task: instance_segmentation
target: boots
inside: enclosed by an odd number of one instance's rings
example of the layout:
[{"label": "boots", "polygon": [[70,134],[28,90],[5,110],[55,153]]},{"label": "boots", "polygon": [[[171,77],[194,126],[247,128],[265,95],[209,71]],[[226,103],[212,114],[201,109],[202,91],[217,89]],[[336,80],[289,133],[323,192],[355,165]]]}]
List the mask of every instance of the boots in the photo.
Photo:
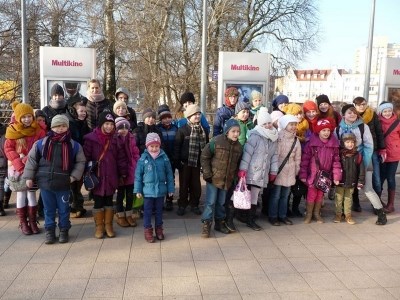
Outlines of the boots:
[{"label": "boots", "polygon": [[45,244],[54,244],[56,241],[55,230],[54,226],[53,228],[49,228],[45,229],[45,235],[46,239],[45,240]]},{"label": "boots", "polygon": [[362,210],[360,205],[358,189],[356,188],[355,188],[353,193],[352,200],[352,211],[361,212]]},{"label": "boots", "polygon": [[148,228],[145,228],[144,231],[144,236],[146,241],[150,243],[153,243],[154,242],[153,229],[152,227]]},{"label": "boots", "polygon": [[37,220],[37,216],[38,206],[28,206],[29,226],[30,225],[32,233],[35,234],[41,233],[40,232],[40,230],[37,225],[39,223]]},{"label": "boots", "polygon": [[163,227],[161,226],[156,226],[155,230],[156,238],[159,240],[164,240],[165,237],[163,233]]},{"label": "boots", "polygon": [[127,220],[125,214],[125,212],[118,212],[117,215],[117,224],[122,227],[129,227],[130,225]]},{"label": "boots", "polygon": [[210,221],[204,221],[202,227],[202,231],[201,236],[204,238],[209,238],[211,229],[212,222]]},{"label": "boots", "polygon": [[226,220],[225,218],[226,223],[225,224],[229,231],[232,232],[236,232],[236,227],[233,221],[234,216],[235,212],[235,209],[233,205],[228,205],[227,209],[226,210]]},{"label": "boots", "polygon": [[317,222],[317,223],[321,224],[325,222],[324,221],[321,216],[321,210],[322,202],[316,202],[314,206],[314,210],[313,215]]},{"label": "boots", "polygon": [[224,220],[215,220],[214,230],[218,231],[225,234],[229,234],[230,232],[230,231],[226,226],[226,224]]},{"label": "boots", "polygon": [[115,234],[113,228],[113,220],[114,212],[112,207],[105,207],[105,212],[104,221],[105,229],[107,237],[111,238],[115,237]]},{"label": "boots", "polygon": [[[9,207],[9,199],[10,201],[12,191],[9,188],[8,190],[4,192],[4,202],[4,206],[3,204],[4,209],[8,209]],[[3,199],[0,199],[1,200],[3,200]]]},{"label": "boots", "polygon": [[386,215],[383,208],[379,209],[377,209],[377,212],[378,218],[376,222],[376,225],[384,225],[388,222],[387,221]]},{"label": "boots", "polygon": [[103,209],[93,209],[93,214],[95,225],[95,237],[99,239],[103,238],[104,234],[104,219],[105,213]]},{"label": "boots", "polygon": [[69,230],[67,229],[60,229],[59,239],[59,243],[67,243],[69,240]]},{"label": "boots", "polygon": [[351,214],[347,214],[345,217],[345,219],[347,223],[352,225],[356,224],[356,223],[352,217],[352,216]]},{"label": "boots", "polygon": [[[342,213],[336,213],[335,217],[333,222],[336,223],[340,223],[342,218]],[[351,215],[350,216],[351,218]]]},{"label": "boots", "polygon": [[26,207],[18,208],[16,209],[16,213],[20,220],[20,227],[23,234],[27,235],[31,235],[32,233],[31,227],[29,225],[27,219],[27,207],[25,206]]},{"label": "boots", "polygon": [[386,207],[384,209],[385,213],[391,213],[395,211],[394,205],[395,195],[395,190],[388,190],[388,201]]},{"label": "boots", "polygon": [[306,215],[304,221],[305,224],[307,224],[311,223],[312,217],[313,212],[315,203],[313,202],[306,202]]},{"label": "boots", "polygon": [[6,214],[4,210],[3,199],[4,198],[0,196],[0,216],[5,216]]},{"label": "boots", "polygon": [[135,227],[137,226],[136,219],[136,214],[134,215],[132,210],[125,212],[126,220],[129,224],[130,227]]},{"label": "boots", "polygon": [[255,223],[255,219],[257,206],[252,204],[251,207],[250,211],[248,212],[248,216],[246,224],[247,226],[256,231],[260,231],[262,229],[259,225]]},{"label": "boots", "polygon": [[299,211],[299,207],[301,200],[301,196],[293,196],[292,207],[292,213],[293,217],[303,217],[303,214]]}]

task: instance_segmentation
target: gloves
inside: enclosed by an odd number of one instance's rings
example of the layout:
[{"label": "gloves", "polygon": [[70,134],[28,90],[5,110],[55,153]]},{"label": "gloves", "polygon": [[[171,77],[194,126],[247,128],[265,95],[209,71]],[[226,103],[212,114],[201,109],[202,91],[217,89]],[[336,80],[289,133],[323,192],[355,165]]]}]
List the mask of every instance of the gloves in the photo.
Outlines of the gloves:
[{"label": "gloves", "polygon": [[387,157],[387,154],[386,149],[381,149],[378,151],[378,155],[380,156],[381,163],[384,163]]},{"label": "gloves", "polygon": [[275,180],[277,176],[278,175],[273,174],[269,174],[269,182],[273,183]]},{"label": "gloves", "polygon": [[238,177],[241,178],[242,178],[246,177],[247,173],[247,171],[243,170],[239,170],[238,173]]}]

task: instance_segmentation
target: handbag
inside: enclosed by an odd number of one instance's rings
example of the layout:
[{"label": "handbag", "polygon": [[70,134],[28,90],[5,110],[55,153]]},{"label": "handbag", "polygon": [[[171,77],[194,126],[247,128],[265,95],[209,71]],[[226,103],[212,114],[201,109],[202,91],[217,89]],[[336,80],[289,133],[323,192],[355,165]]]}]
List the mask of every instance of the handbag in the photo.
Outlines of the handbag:
[{"label": "handbag", "polygon": [[12,165],[8,167],[8,172],[7,183],[12,191],[15,192],[27,191],[28,189],[28,187],[26,185],[26,180],[22,178],[22,173],[16,171],[13,165]]},{"label": "handbag", "polygon": [[[319,159],[317,155],[315,155],[314,154],[316,163],[318,170],[315,178],[313,184],[314,187],[324,192],[325,193],[329,192],[330,189],[332,185],[332,182],[331,175],[329,171],[321,170],[320,167],[320,163]],[[316,151],[313,153],[317,153]]]},{"label": "handbag", "polygon": [[246,210],[251,208],[251,195],[250,190],[247,189],[247,186],[245,182],[245,178],[241,177],[233,193],[232,197],[233,203],[235,208],[240,209],[244,209]]},{"label": "handbag", "polygon": [[83,176],[83,183],[86,190],[89,191],[93,189],[100,183],[98,173],[98,165],[103,158],[109,146],[110,141],[108,139],[107,142],[100,156],[98,161],[89,161],[84,175]]}]

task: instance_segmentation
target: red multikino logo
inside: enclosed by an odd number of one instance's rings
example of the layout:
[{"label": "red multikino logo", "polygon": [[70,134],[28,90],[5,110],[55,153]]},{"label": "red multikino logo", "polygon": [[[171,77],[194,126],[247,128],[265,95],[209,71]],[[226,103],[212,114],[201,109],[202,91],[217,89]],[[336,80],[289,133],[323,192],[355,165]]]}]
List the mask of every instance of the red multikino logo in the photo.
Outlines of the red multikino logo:
[{"label": "red multikino logo", "polygon": [[83,66],[83,62],[80,62],[68,60],[61,60],[53,59],[52,62],[52,66],[59,66],[76,67],[81,67]]},{"label": "red multikino logo", "polygon": [[394,69],[393,71],[393,75],[400,75],[400,70],[398,69]]},{"label": "red multikino logo", "polygon": [[231,70],[238,71],[258,71],[261,69],[257,66],[249,65],[243,65],[231,64]]}]

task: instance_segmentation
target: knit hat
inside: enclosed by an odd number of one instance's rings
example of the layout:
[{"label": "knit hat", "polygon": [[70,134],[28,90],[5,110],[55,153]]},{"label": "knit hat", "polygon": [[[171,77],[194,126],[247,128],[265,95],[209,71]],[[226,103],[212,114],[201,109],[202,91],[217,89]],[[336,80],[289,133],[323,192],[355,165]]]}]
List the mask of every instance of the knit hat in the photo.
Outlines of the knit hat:
[{"label": "knit hat", "polygon": [[259,92],[255,90],[254,89],[251,93],[251,102],[253,102],[255,100],[262,100],[262,93]]},{"label": "knit hat", "polygon": [[99,116],[98,123],[98,127],[101,128],[105,122],[111,122],[115,124],[115,120],[111,112],[107,111],[103,111]]},{"label": "knit hat", "polygon": [[335,125],[334,126],[335,122],[330,118],[325,118],[317,121],[316,125],[314,127],[314,132],[318,134],[319,134],[320,131],[327,128],[331,130],[331,131],[334,129]]},{"label": "knit hat", "polygon": [[306,100],[308,101],[305,101],[303,105],[303,109],[304,113],[305,113],[312,110],[318,111],[318,107],[315,102],[311,100]]},{"label": "knit hat", "polygon": [[279,129],[283,130],[284,129],[286,128],[288,124],[294,122],[298,123],[299,122],[298,118],[292,115],[285,115],[281,117],[278,120]]},{"label": "knit hat", "polygon": [[53,128],[62,125],[66,125],[69,129],[69,122],[68,118],[64,115],[62,115],[58,114],[53,117],[51,121],[51,128]]},{"label": "knit hat", "polygon": [[51,89],[51,97],[53,97],[55,95],[60,95],[64,97],[64,91],[62,87],[58,84],[57,83],[53,85]]},{"label": "knit hat", "polygon": [[302,107],[299,105],[295,103],[290,103],[283,109],[286,114],[293,115],[295,116],[303,112]]},{"label": "knit hat", "polygon": [[227,97],[234,96],[239,96],[239,93],[237,88],[235,87],[230,87],[226,89],[224,94],[226,98]]},{"label": "knit hat", "polygon": [[159,120],[163,120],[161,119],[165,117],[171,117],[172,119],[172,115],[171,113],[168,105],[164,104],[163,104],[158,107],[158,112],[157,112]]},{"label": "knit hat", "polygon": [[289,103],[289,98],[285,95],[278,95],[272,102],[272,106],[273,108],[277,108],[280,104],[287,103]]},{"label": "knit hat", "polygon": [[184,114],[185,118],[188,118],[193,115],[197,113],[201,112],[201,110],[199,106],[194,104],[187,106],[186,111],[185,109]]},{"label": "knit hat", "polygon": [[130,124],[128,120],[126,118],[122,117],[117,117],[115,120],[115,125],[117,130],[122,129],[124,128],[129,130],[130,128]]},{"label": "knit hat", "polygon": [[195,98],[193,93],[191,92],[186,92],[182,94],[180,98],[180,102],[182,105],[187,102],[190,102],[195,103]]},{"label": "knit hat", "polygon": [[379,115],[381,114],[383,110],[387,109],[391,109],[393,112],[394,107],[393,109],[393,104],[390,102],[385,101],[381,103],[378,108],[378,111],[377,111]]},{"label": "knit hat", "polygon": [[263,125],[267,123],[272,122],[272,120],[271,116],[268,112],[268,109],[265,107],[261,107],[258,112],[257,117],[257,124],[259,125]]},{"label": "knit hat", "polygon": [[36,120],[39,116],[40,117],[46,118],[46,117],[45,113],[41,110],[40,109],[36,109],[35,111],[34,109],[34,115]]},{"label": "knit hat", "polygon": [[151,146],[149,145],[156,144],[161,145],[161,141],[159,135],[157,133],[151,132],[153,133],[148,133],[146,137],[146,144],[145,142],[146,147]]},{"label": "knit hat", "polygon": [[127,105],[124,101],[120,100],[119,100],[115,102],[113,106],[113,111],[116,115],[117,113],[117,108],[121,107],[122,106],[127,112]]},{"label": "knit hat", "polygon": [[153,109],[149,108],[148,108],[144,110],[142,114],[142,119],[144,120],[149,117],[154,117],[152,118],[156,119],[156,113]]},{"label": "knit hat", "polygon": [[349,140],[353,140],[355,144],[357,141],[355,134],[351,132],[346,132],[341,135],[341,141],[343,142]]},{"label": "knit hat", "polygon": [[234,119],[230,119],[226,121],[223,127],[223,132],[225,135],[228,134],[228,133],[232,127],[239,127],[240,130],[240,126],[238,121]]},{"label": "knit hat", "polygon": [[316,101],[318,106],[318,108],[320,104],[323,103],[329,103],[327,104],[331,105],[330,101],[327,95],[323,94],[319,95],[317,98],[316,96]]},{"label": "knit hat", "polygon": [[245,110],[250,110],[249,104],[245,102],[241,101],[240,101],[236,103],[235,108],[235,115],[237,115],[240,111]]},{"label": "knit hat", "polygon": [[31,114],[34,118],[34,113],[33,109],[31,105],[25,103],[21,103],[17,101],[14,101],[11,106],[14,112],[15,120],[18,122],[20,122],[22,116],[29,114]]},{"label": "knit hat", "polygon": [[341,110],[342,115],[344,115],[348,109],[350,109],[357,113],[358,114],[356,110],[356,109],[353,104],[347,104],[343,106]]}]

